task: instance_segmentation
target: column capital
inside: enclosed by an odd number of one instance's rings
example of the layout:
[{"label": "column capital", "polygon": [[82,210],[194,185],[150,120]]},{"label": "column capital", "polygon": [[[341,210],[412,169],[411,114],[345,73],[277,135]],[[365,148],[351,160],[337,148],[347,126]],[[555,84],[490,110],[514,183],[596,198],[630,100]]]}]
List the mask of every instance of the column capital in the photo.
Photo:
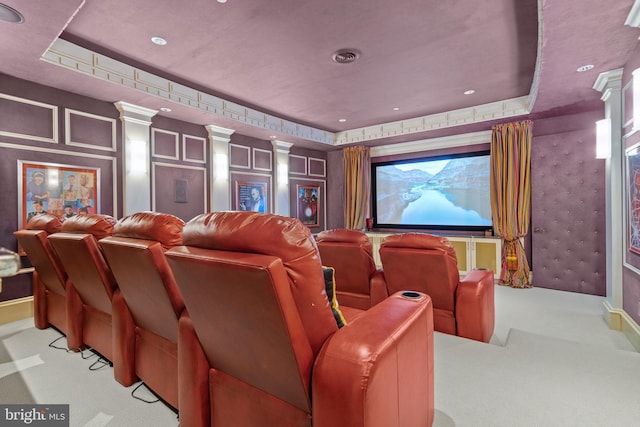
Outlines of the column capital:
[{"label": "column capital", "polygon": [[275,150],[282,153],[289,153],[290,149],[294,144],[292,143],[287,142],[279,140],[272,140],[271,142]]},{"label": "column capital", "polygon": [[114,103],[114,104],[120,113],[120,119],[123,121],[127,121],[142,124],[147,126],[151,126],[151,118],[157,114],[159,110],[154,110],[121,101],[119,101]]},{"label": "column capital", "polygon": [[602,93],[602,99],[605,100],[605,97],[608,97],[608,91],[616,89],[621,90],[622,85],[622,81],[623,69],[619,68],[605,72],[599,74],[592,88]]},{"label": "column capital", "polygon": [[235,132],[235,130],[222,127],[215,125],[204,125],[207,131],[210,138],[212,138],[225,141],[229,143],[231,135]]}]

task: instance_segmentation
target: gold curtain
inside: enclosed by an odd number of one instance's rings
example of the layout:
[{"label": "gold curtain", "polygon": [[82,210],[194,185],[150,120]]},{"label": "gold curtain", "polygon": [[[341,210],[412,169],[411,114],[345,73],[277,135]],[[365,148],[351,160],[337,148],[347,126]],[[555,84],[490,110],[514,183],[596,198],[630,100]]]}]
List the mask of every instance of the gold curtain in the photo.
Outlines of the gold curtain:
[{"label": "gold curtain", "polygon": [[524,249],[519,239],[528,233],[530,218],[530,198],[531,192],[530,169],[532,129],[533,122],[529,121],[519,122],[496,125],[492,127],[491,159],[491,177],[490,188],[493,226],[495,234],[503,239],[502,252],[502,269],[500,277],[500,284],[507,285],[518,288],[531,288],[530,275],[530,270]]},{"label": "gold curtain", "polygon": [[345,228],[359,230],[364,228],[364,220],[368,212],[370,192],[370,148],[362,146],[346,147],[343,152],[345,175],[345,203],[344,207],[345,223]]}]

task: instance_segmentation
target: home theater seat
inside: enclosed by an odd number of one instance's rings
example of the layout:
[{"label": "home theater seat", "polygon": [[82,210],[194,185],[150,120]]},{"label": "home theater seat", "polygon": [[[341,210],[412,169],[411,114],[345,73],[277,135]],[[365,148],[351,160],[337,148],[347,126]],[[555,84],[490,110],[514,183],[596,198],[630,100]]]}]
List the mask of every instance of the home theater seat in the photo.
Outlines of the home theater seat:
[{"label": "home theater seat", "polygon": [[78,317],[70,316],[70,322],[78,322],[81,341],[114,364],[114,377],[125,386],[131,385],[135,379],[129,346],[120,342],[132,339],[122,332],[127,329],[113,326],[113,315],[116,309],[112,302],[119,292],[118,285],[97,241],[111,235],[116,221],[110,215],[91,214],[73,216],[63,222],[60,233],[51,234],[48,238],[63,264],[69,276],[70,281],[67,287],[69,301],[79,298],[82,310]]},{"label": "home theater seat", "polygon": [[14,235],[17,239],[21,248],[25,251],[31,263],[35,268],[33,275],[34,317],[34,325],[40,329],[45,329],[51,325],[67,336],[67,347],[76,350],[82,347],[80,324],[68,320],[69,313],[76,319],[82,308],[77,299],[67,300],[67,273],[48,240],[48,235],[61,231],[63,220],[59,216],[45,213],[33,217],[27,224],[26,229],[15,231]]},{"label": "home theater seat", "polygon": [[474,269],[460,280],[455,250],[447,238],[428,234],[413,233],[386,236],[383,240],[379,252],[387,285],[390,293],[405,289],[410,289],[430,295],[433,303],[434,319],[434,328],[437,331],[488,343],[493,334],[495,318],[493,272],[489,270]]},{"label": "home theater seat", "polygon": [[323,265],[333,267],[335,271],[336,291],[340,305],[366,310],[388,297],[387,289],[382,271],[377,269],[372,254],[372,245],[367,235],[357,230],[339,229],[321,231],[316,237],[318,247]]},{"label": "home theater seat", "polygon": [[114,325],[118,328],[134,323],[135,327],[135,345],[133,353],[135,369],[135,374],[155,393],[171,406],[178,409],[178,319],[185,314],[184,303],[164,254],[166,249],[182,244],[182,230],[184,222],[173,215],[151,212],[139,212],[123,218],[116,223],[113,235],[99,241],[119,285],[122,294],[114,301],[115,312]]},{"label": "home theater seat", "polygon": [[433,317],[430,297],[418,292],[397,292],[340,328],[334,319],[326,293],[319,252],[308,228],[296,219],[275,215],[250,212],[216,212],[199,215],[184,225],[182,245],[165,252],[189,314],[180,318],[179,327],[180,426],[247,427],[261,426],[368,427],[421,427],[431,425],[434,417]]}]

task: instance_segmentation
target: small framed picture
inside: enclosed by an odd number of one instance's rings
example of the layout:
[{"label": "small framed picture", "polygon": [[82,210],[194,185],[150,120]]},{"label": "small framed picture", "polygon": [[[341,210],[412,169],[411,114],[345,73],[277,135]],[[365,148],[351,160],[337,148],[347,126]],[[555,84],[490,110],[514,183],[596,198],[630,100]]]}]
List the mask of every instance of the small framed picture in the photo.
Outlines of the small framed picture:
[{"label": "small framed picture", "polygon": [[266,213],[269,212],[268,199],[269,201],[268,186],[268,182],[252,182],[236,181],[235,202],[234,210],[249,211]]},{"label": "small framed picture", "polygon": [[305,225],[309,227],[316,227],[320,226],[320,220],[319,216],[320,208],[320,185],[297,185],[296,189],[297,199],[297,218]]}]

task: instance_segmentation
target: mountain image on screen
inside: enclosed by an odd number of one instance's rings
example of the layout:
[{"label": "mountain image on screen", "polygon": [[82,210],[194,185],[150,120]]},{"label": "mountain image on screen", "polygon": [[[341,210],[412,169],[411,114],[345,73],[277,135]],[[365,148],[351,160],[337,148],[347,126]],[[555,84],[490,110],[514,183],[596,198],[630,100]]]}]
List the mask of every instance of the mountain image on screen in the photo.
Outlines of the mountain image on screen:
[{"label": "mountain image on screen", "polygon": [[489,155],[379,166],[376,169],[376,215],[378,224],[432,226],[491,226],[491,216],[489,186]]}]

